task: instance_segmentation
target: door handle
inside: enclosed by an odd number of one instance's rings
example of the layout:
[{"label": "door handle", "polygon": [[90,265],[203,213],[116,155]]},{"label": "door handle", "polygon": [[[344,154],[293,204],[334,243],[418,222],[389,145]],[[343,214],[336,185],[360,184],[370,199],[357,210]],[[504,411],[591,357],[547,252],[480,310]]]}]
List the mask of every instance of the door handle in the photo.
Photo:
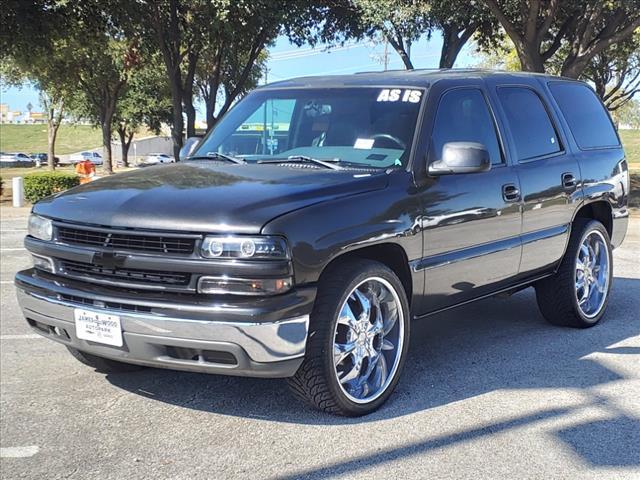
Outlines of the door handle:
[{"label": "door handle", "polygon": [[520,200],[520,192],[518,188],[515,184],[506,184],[502,186],[502,193],[503,199],[507,202],[514,202]]},{"label": "door handle", "polygon": [[572,173],[568,172],[562,174],[562,183],[563,187],[568,189],[576,187],[576,179]]}]

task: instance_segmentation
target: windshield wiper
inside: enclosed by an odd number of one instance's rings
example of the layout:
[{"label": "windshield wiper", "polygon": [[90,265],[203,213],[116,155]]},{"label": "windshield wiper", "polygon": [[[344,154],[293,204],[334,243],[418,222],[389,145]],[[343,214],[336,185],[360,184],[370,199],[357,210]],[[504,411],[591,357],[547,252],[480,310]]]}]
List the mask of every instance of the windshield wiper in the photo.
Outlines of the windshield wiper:
[{"label": "windshield wiper", "polygon": [[336,170],[341,170],[344,168],[331,162],[339,162],[341,159],[327,160],[322,160],[307,156],[303,155],[292,155],[285,158],[275,158],[263,160],[258,160],[257,163],[262,164],[280,163],[295,162],[301,162],[312,163],[329,169]]},{"label": "windshield wiper", "polygon": [[217,152],[210,152],[203,156],[195,156],[187,157],[187,160],[222,160],[231,162],[235,164],[245,164],[246,162],[242,159],[225,154]]}]

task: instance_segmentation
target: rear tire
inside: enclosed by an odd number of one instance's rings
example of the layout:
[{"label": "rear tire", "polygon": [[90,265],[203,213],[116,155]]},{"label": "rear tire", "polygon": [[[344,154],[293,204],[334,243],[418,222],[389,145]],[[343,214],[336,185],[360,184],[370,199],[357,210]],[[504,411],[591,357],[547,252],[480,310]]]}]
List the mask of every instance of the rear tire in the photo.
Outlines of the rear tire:
[{"label": "rear tire", "polygon": [[596,220],[579,218],[574,221],[570,238],[566,253],[555,275],[539,281],[535,286],[538,306],[546,320],[555,325],[586,328],[596,325],[604,315],[608,302],[613,276],[612,252],[609,235],[605,227]]},{"label": "rear tire", "polygon": [[319,284],[318,293],[311,316],[305,359],[295,375],[288,380],[291,389],[296,396],[312,406],[330,413],[346,416],[360,416],[373,412],[387,400],[397,383],[406,357],[409,341],[409,306],[403,285],[393,271],[381,263],[368,260],[354,259],[333,267],[323,274]]},{"label": "rear tire", "polygon": [[74,358],[84,364],[93,368],[97,371],[103,373],[121,373],[137,371],[146,367],[120,362],[100,357],[84,352],[82,352],[72,347],[67,347],[66,347]]}]

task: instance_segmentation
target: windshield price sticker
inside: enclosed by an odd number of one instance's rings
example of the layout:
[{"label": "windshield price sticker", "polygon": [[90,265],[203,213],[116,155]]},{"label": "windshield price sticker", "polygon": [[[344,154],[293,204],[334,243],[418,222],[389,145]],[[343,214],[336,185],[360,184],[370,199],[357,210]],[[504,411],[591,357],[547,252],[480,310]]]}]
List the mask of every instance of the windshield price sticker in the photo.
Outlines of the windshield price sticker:
[{"label": "windshield price sticker", "polygon": [[377,98],[377,102],[395,102],[402,101],[400,102],[419,103],[420,101],[422,92],[421,90],[403,89],[382,89]]},{"label": "windshield price sticker", "polygon": [[358,138],[357,138],[354,144],[354,148],[357,149],[368,149],[366,150],[372,149],[375,141],[374,139]]}]

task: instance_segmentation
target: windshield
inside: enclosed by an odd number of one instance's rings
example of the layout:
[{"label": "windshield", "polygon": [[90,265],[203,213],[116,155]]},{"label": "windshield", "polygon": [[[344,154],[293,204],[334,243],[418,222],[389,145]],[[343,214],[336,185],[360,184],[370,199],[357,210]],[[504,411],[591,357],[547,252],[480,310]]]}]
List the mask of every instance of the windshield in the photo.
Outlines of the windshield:
[{"label": "windshield", "polygon": [[259,90],[249,95],[235,106],[205,138],[192,157],[212,156],[216,153],[242,158],[248,162],[305,157],[339,163],[340,165],[373,168],[403,167],[407,164],[423,94],[423,90],[412,88],[332,88],[328,89],[301,89]]}]

